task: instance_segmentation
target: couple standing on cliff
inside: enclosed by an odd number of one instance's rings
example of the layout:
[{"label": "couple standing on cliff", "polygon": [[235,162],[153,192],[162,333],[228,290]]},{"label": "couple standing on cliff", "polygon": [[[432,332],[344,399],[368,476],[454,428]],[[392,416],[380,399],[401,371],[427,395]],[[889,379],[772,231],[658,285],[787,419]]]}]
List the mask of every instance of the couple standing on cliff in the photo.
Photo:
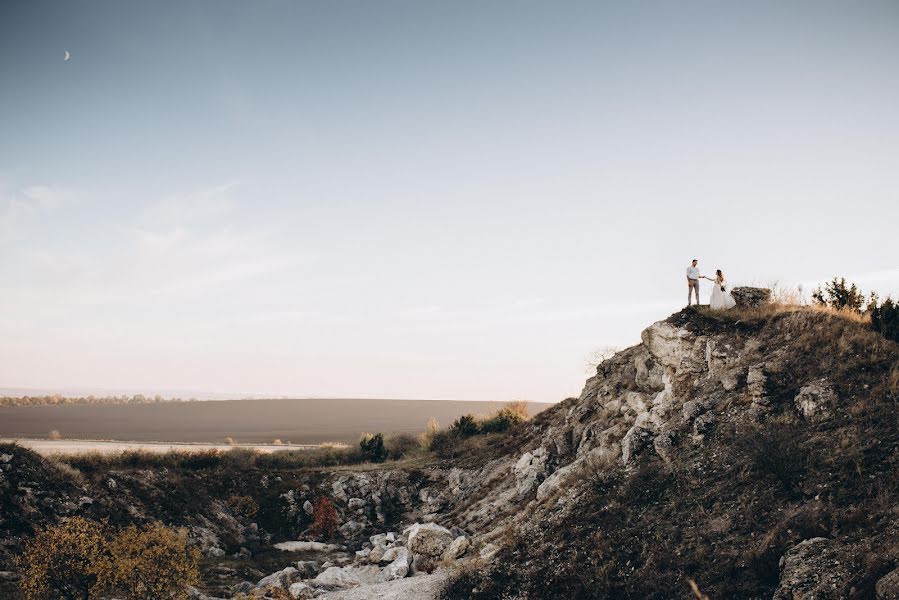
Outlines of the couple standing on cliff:
[{"label": "couple standing on cliff", "polygon": [[718,310],[726,310],[734,307],[736,303],[728,290],[727,292],[723,273],[720,269],[716,270],[716,275],[715,279],[707,277],[701,275],[698,266],[698,259],[693,259],[690,266],[686,268],[686,275],[688,286],[688,306],[691,305],[692,296],[695,291],[696,305],[699,306],[699,279],[706,279],[713,282],[713,287],[709,305],[711,309]]}]

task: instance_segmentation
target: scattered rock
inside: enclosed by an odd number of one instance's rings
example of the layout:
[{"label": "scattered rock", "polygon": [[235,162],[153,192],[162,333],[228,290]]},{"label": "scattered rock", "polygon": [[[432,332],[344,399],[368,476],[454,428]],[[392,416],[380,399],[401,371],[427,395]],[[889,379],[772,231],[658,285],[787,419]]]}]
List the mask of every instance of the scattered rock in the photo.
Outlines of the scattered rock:
[{"label": "scattered rock", "polygon": [[496,544],[490,543],[486,543],[481,549],[479,553],[479,557],[484,560],[490,560],[496,555],[500,548]]},{"label": "scattered rock", "polygon": [[273,547],[279,550],[293,552],[313,551],[318,552],[332,552],[344,549],[339,545],[310,541],[288,541],[279,543],[273,545]]},{"label": "scattered rock", "polygon": [[298,578],[298,569],[292,567],[288,567],[280,571],[271,574],[261,579],[256,585],[257,588],[280,587],[287,587],[294,579]]},{"label": "scattered rock", "polygon": [[406,547],[396,547],[389,549],[384,556],[384,560],[389,557],[393,559],[389,564],[382,569],[381,577],[381,581],[390,581],[403,578],[409,573],[409,567],[411,560],[411,554]]},{"label": "scattered rock", "polygon": [[290,585],[288,591],[292,600],[307,600],[315,597],[316,592],[315,588],[304,582],[298,582]]},{"label": "scattered rock", "polygon": [[622,461],[624,465],[630,464],[634,458],[648,446],[652,443],[654,437],[652,431],[638,426],[633,426],[625,435],[622,441]]},{"label": "scattered rock", "polygon": [[772,600],[842,600],[848,596],[849,584],[851,578],[846,557],[842,555],[840,545],[835,541],[819,537],[801,542],[789,550],[780,560],[780,581]]},{"label": "scattered rock", "polygon": [[345,568],[341,567],[332,566],[316,576],[313,581],[315,586],[331,589],[344,589],[358,586],[362,583],[360,578],[355,574]]},{"label": "scattered rock", "polygon": [[444,553],[443,558],[447,560],[455,560],[463,556],[469,547],[470,543],[467,537],[463,535],[455,538]]},{"label": "scattered rock", "polygon": [[299,577],[303,579],[308,579],[313,578],[318,574],[320,567],[318,562],[314,561],[297,561],[296,566]]}]

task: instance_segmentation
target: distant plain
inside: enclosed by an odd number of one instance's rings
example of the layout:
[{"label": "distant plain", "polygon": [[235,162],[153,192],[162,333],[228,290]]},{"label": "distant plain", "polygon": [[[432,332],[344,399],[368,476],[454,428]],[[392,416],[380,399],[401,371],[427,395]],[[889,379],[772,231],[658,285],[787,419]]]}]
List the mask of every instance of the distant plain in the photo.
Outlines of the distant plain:
[{"label": "distant plain", "polygon": [[[361,435],[366,432],[417,433],[424,431],[430,418],[435,418],[441,426],[447,426],[464,413],[487,414],[502,406],[503,402],[468,401],[355,399],[260,399],[163,403],[155,404],[26,406],[0,407],[0,438],[47,439],[51,431],[58,431],[63,440],[105,440],[147,442],[222,444],[228,439],[238,444],[270,444],[276,440],[285,444],[357,443]],[[535,414],[551,405],[547,403],[529,403],[530,413]]]}]

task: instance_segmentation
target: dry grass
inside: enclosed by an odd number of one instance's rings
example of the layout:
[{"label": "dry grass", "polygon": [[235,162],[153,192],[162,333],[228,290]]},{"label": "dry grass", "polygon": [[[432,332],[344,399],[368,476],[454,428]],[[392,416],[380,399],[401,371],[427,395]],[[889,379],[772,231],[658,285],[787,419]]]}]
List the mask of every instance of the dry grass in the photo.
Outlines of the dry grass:
[{"label": "dry grass", "polygon": [[84,482],[84,475],[77,469],[66,463],[59,460],[55,457],[47,458],[47,463],[62,476],[80,484]]},{"label": "dry grass", "polygon": [[710,600],[709,597],[702,593],[700,589],[693,579],[688,579],[688,583],[695,597],[699,600]]},{"label": "dry grass", "polygon": [[893,393],[899,393],[899,361],[897,361],[892,368],[888,377],[888,381],[887,383],[889,391]]}]

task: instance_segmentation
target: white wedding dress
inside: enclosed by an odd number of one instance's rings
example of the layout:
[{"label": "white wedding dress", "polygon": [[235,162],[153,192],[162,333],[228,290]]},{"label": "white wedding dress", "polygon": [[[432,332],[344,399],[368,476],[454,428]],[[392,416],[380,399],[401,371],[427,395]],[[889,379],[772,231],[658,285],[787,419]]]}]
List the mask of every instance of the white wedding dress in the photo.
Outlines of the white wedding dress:
[{"label": "white wedding dress", "polygon": [[733,308],[736,304],[736,303],[729,291],[722,291],[722,287],[726,287],[724,282],[713,281],[713,287],[710,302],[710,308],[714,310],[727,310]]}]

